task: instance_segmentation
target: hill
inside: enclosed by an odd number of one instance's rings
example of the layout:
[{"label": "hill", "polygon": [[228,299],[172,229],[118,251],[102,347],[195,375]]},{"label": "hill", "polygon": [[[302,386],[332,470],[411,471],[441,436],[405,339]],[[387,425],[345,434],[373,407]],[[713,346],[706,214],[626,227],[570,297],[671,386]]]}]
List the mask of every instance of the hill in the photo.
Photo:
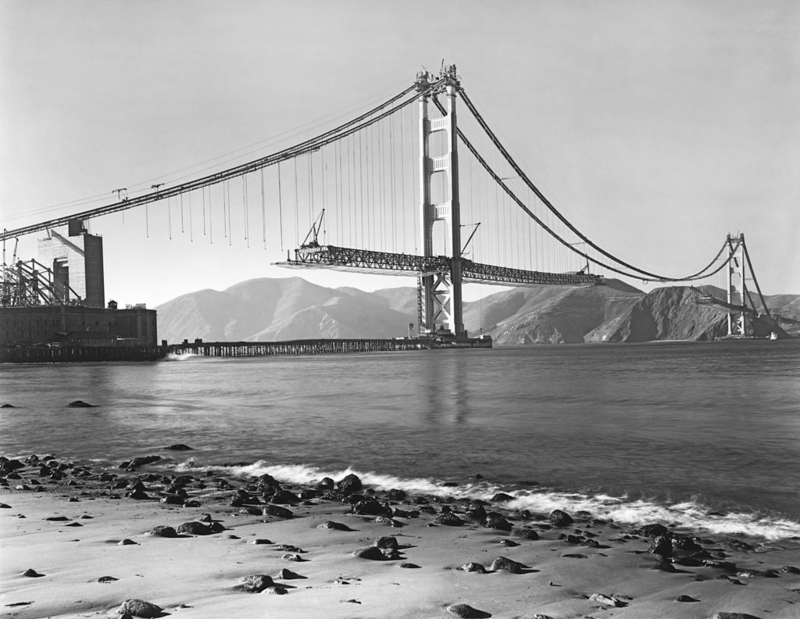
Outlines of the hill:
[{"label": "hill", "polygon": [[[203,290],[183,295],[157,307],[160,339],[176,342],[201,338],[207,341],[270,341],[325,338],[385,338],[406,336],[409,323],[417,323],[417,295],[413,287],[392,288],[370,292],[348,287],[327,289],[297,277],[279,279],[261,278],[239,283],[223,291]],[[604,342],[641,342],[655,340],[707,340],[727,333],[727,313],[721,308],[700,303],[704,288],[666,287],[646,293],[617,280],[607,280],[606,285],[576,288],[552,286],[520,287],[500,292],[464,305],[464,325],[471,335],[490,334],[498,345]],[[800,295],[775,295],[766,298],[769,306],[780,318],[780,324],[789,335],[800,335]],[[761,334],[769,334],[771,327],[760,324]]]},{"label": "hill", "polygon": [[204,290],[186,294],[157,306],[159,338],[174,342],[199,338],[209,341],[272,341],[321,338],[377,338],[406,336],[409,318],[390,307],[388,301],[383,297],[354,289],[331,289],[312,284],[298,277],[277,279],[262,278],[245,281],[222,291]]}]

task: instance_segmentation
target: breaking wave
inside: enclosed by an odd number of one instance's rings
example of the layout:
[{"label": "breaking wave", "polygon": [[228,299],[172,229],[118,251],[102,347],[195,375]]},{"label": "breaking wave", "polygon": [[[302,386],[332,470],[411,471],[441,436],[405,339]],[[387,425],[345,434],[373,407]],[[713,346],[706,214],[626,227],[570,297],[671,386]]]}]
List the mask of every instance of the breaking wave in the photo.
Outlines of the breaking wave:
[{"label": "breaking wave", "polygon": [[348,468],[343,470],[325,470],[318,467],[299,464],[270,464],[262,460],[246,465],[214,466],[200,466],[191,458],[175,467],[180,472],[211,471],[243,478],[252,478],[267,474],[282,482],[304,485],[315,484],[326,476],[338,481],[348,474],[356,474],[366,486],[379,490],[399,489],[409,493],[457,499],[479,499],[489,501],[501,491],[514,497],[504,505],[509,508],[547,514],[557,508],[572,514],[583,512],[590,517],[609,520],[622,525],[637,526],[650,523],[661,523],[676,527],[722,535],[744,535],[772,541],[791,538],[800,538],[800,523],[789,519],[755,513],[736,512],[722,513],[716,512],[696,501],[687,501],[669,504],[642,499],[630,500],[626,497],[616,497],[605,494],[589,494],[559,491],[541,488],[534,490],[510,490],[501,486],[481,481],[453,487],[431,478],[402,478],[385,474]]}]

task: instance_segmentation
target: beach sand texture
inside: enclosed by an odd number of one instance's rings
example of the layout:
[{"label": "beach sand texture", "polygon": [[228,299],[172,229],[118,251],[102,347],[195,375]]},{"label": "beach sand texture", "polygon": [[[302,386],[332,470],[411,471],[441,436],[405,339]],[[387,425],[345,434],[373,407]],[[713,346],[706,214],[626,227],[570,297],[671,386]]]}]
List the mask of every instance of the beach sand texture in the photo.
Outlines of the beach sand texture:
[{"label": "beach sand texture", "polygon": [[534,514],[504,509],[503,495],[489,504],[359,488],[359,479],[328,480],[311,488],[289,485],[265,476],[257,479],[226,478],[207,472],[178,475],[154,465],[110,469],[33,456],[20,460],[0,459],[3,475],[0,490],[0,608],[3,616],[23,619],[146,616],[173,616],[182,619],[236,617],[361,617],[632,618],[800,618],[800,539],[773,541],[718,536],[672,528],[669,523],[641,523],[638,528],[592,519],[589,514]]}]

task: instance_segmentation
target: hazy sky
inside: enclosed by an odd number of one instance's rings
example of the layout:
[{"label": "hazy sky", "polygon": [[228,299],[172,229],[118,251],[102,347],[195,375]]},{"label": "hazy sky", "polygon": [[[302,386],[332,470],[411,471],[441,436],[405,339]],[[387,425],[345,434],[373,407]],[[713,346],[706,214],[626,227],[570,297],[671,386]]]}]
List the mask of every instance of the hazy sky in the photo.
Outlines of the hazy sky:
[{"label": "hazy sky", "polygon": [[[0,0],[0,225],[9,229],[88,208],[72,202],[96,196],[109,203],[114,189],[192,174],[207,166],[223,169],[220,157],[259,142],[264,155],[277,149],[267,141],[292,129],[290,140],[404,89],[422,66],[437,70],[442,60],[457,65],[464,87],[510,149],[566,216],[597,243],[642,268],[677,276],[705,267],[728,233],[744,233],[764,293],[800,293],[800,3],[793,0],[653,0],[438,2],[313,1],[69,0]],[[297,275],[268,265],[281,257],[279,248],[213,245],[168,236],[151,226],[147,237],[140,213],[94,219],[91,231],[103,234],[106,251],[106,294],[122,303],[146,302],[149,307],[198,288],[223,288],[252,277]],[[326,286],[352,285],[369,289],[414,281],[305,271],[302,275]],[[35,236],[20,240],[21,258],[36,257]]]}]

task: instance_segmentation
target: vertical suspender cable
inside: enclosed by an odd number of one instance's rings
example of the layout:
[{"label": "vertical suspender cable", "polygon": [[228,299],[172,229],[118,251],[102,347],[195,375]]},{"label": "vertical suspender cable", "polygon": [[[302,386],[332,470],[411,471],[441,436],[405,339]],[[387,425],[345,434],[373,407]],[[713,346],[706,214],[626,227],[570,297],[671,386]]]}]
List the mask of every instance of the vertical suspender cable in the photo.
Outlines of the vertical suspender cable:
[{"label": "vertical suspender cable", "polygon": [[207,233],[206,214],[206,188],[202,186],[201,191],[202,204],[203,222],[203,234],[205,237]]},{"label": "vertical suspender cable", "polygon": [[298,191],[297,168],[297,157],[293,157],[294,169],[294,176],[295,198],[295,244],[298,247],[300,243],[299,220],[299,202]]},{"label": "vertical suspender cable", "polygon": [[280,239],[280,243],[281,253],[284,249],[284,232],[283,227],[282,204],[282,195],[281,172],[281,166],[279,161],[278,166],[278,191],[279,213]]},{"label": "vertical suspender cable", "polygon": [[401,138],[400,142],[400,158],[401,168],[400,172],[401,184],[401,216],[403,236],[402,247],[400,248],[404,251],[407,247],[406,242],[406,220],[405,181],[405,167],[404,163],[405,155],[404,122],[403,109],[400,112],[400,134]]},{"label": "vertical suspender cable", "polygon": [[188,200],[189,218],[190,238],[190,242],[193,242],[193,217],[192,210],[191,191],[187,195]]},{"label": "vertical suspender cable", "polygon": [[243,204],[244,226],[244,237],[246,242],[246,246],[249,250],[250,243],[249,226],[248,198],[247,183],[247,175],[242,175],[242,196]]},{"label": "vertical suspender cable", "polygon": [[358,184],[360,193],[361,215],[361,229],[362,235],[360,248],[363,249],[367,248],[368,244],[365,239],[366,230],[365,223],[364,187],[363,160],[363,131],[358,131],[359,141],[359,153],[358,157],[359,163],[359,179]]},{"label": "vertical suspender cable", "polygon": [[232,205],[230,193],[230,183],[226,183],[227,202],[228,224],[228,234],[229,246],[233,245],[232,244],[232,239],[233,235],[232,228]]},{"label": "vertical suspender cable", "polygon": [[263,167],[260,171],[261,199],[262,223],[262,239],[265,250],[267,246],[266,241],[266,225],[265,202],[264,172]]},{"label": "vertical suspender cable", "polygon": [[392,233],[392,251],[397,251],[397,218],[395,205],[394,158],[394,117],[391,116],[387,118],[389,125],[389,160],[390,182],[390,210],[392,217],[392,223],[391,227]]}]

